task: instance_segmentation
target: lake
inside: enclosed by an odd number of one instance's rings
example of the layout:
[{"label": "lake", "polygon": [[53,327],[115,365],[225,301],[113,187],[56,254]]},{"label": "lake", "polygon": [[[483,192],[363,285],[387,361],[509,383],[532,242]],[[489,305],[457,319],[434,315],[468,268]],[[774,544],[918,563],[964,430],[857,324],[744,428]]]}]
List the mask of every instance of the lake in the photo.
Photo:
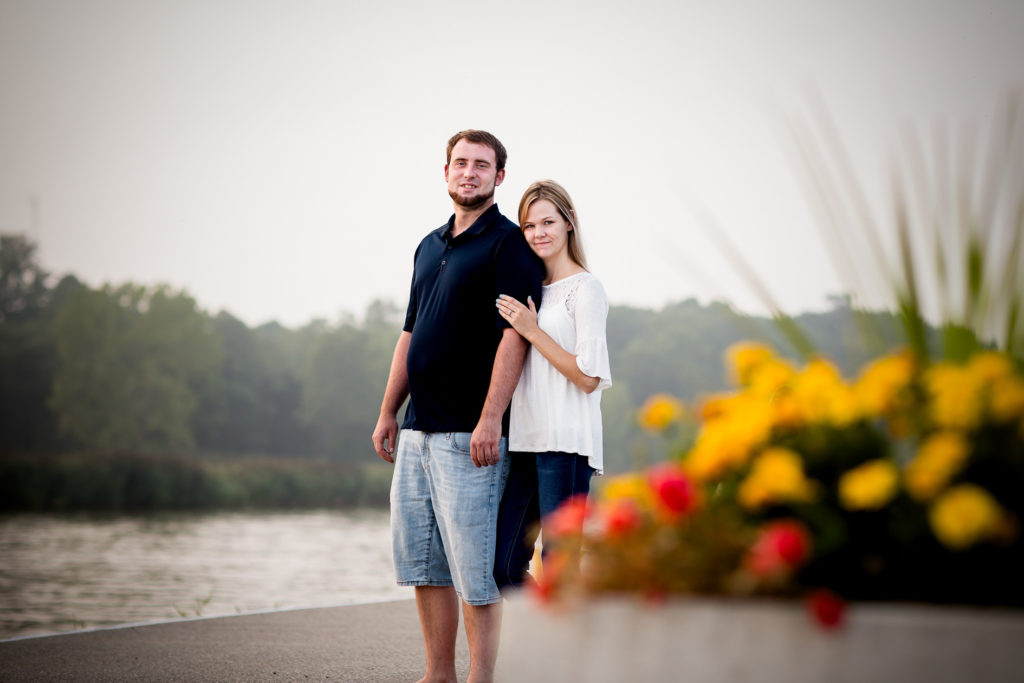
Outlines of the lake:
[{"label": "lake", "polygon": [[263,513],[167,514],[140,516],[69,516],[26,514],[0,516],[0,639],[145,621],[231,614],[272,609],[321,606],[410,598],[413,591],[394,584],[387,511],[376,510]]}]

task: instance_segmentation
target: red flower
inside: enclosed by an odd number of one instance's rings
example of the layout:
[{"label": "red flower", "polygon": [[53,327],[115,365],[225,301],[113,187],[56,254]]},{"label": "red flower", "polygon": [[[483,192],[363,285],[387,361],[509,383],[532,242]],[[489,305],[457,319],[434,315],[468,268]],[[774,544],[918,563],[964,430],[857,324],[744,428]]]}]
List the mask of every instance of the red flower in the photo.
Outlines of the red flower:
[{"label": "red flower", "polygon": [[697,500],[697,495],[695,487],[679,466],[673,463],[665,463],[654,467],[648,471],[648,480],[661,512],[672,521],[677,520],[695,508]]},{"label": "red flower", "polygon": [[583,526],[587,513],[587,494],[579,494],[569,498],[565,501],[545,519],[544,529],[553,538],[558,537],[578,535],[582,532]]},{"label": "red flower", "polygon": [[781,520],[764,526],[748,557],[748,566],[755,575],[762,577],[772,575],[787,574],[804,563],[809,555],[811,546],[810,536],[804,526],[794,520]]},{"label": "red flower", "polygon": [[818,589],[807,596],[806,603],[811,615],[820,626],[826,629],[832,629],[841,625],[845,612],[846,604],[840,596],[826,589]]},{"label": "red flower", "polygon": [[626,536],[640,525],[641,518],[639,510],[634,502],[628,499],[619,499],[609,503],[603,508],[604,526],[604,533],[611,538]]}]

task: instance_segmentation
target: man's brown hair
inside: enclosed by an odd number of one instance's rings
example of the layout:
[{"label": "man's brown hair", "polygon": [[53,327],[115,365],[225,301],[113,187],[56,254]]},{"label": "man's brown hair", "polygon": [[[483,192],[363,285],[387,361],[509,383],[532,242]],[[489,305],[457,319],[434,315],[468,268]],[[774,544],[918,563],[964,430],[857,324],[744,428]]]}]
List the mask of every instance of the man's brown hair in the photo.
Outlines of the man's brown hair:
[{"label": "man's brown hair", "polygon": [[447,145],[446,156],[446,164],[450,164],[452,151],[454,147],[459,141],[464,139],[471,143],[487,145],[494,150],[496,163],[496,171],[504,170],[507,159],[507,153],[501,142],[493,135],[485,131],[479,130],[471,129],[461,131],[450,138]]}]

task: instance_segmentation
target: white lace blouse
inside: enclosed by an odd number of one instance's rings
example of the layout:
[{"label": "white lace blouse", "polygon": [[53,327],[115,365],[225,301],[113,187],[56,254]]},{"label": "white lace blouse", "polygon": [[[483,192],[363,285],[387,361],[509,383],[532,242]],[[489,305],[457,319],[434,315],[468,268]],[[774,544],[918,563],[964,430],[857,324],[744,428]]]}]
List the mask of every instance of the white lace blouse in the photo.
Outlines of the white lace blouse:
[{"label": "white lace blouse", "polygon": [[522,374],[511,401],[509,450],[532,452],[556,451],[588,456],[589,464],[599,473],[603,472],[602,425],[600,409],[601,392],[612,385],[606,337],[607,298],[599,280],[588,272],[583,271],[543,287],[543,298],[538,314],[538,326],[563,348],[575,355],[578,367],[586,375],[600,379],[597,389],[588,395],[556,369],[536,348],[530,347]]}]

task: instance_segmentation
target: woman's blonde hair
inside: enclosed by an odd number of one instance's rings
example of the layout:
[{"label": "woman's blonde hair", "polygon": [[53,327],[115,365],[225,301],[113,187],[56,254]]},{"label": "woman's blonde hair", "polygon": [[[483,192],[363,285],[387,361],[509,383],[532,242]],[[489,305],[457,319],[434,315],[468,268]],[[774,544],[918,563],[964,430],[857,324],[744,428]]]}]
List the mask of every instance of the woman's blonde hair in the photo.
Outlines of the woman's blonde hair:
[{"label": "woman's blonde hair", "polygon": [[572,228],[568,233],[568,251],[570,258],[582,268],[587,269],[586,260],[579,232],[579,222],[571,198],[566,190],[553,180],[541,180],[530,185],[524,193],[519,205],[518,214],[520,227],[524,224],[530,207],[538,200],[545,199],[551,202],[556,208],[561,216]]}]

